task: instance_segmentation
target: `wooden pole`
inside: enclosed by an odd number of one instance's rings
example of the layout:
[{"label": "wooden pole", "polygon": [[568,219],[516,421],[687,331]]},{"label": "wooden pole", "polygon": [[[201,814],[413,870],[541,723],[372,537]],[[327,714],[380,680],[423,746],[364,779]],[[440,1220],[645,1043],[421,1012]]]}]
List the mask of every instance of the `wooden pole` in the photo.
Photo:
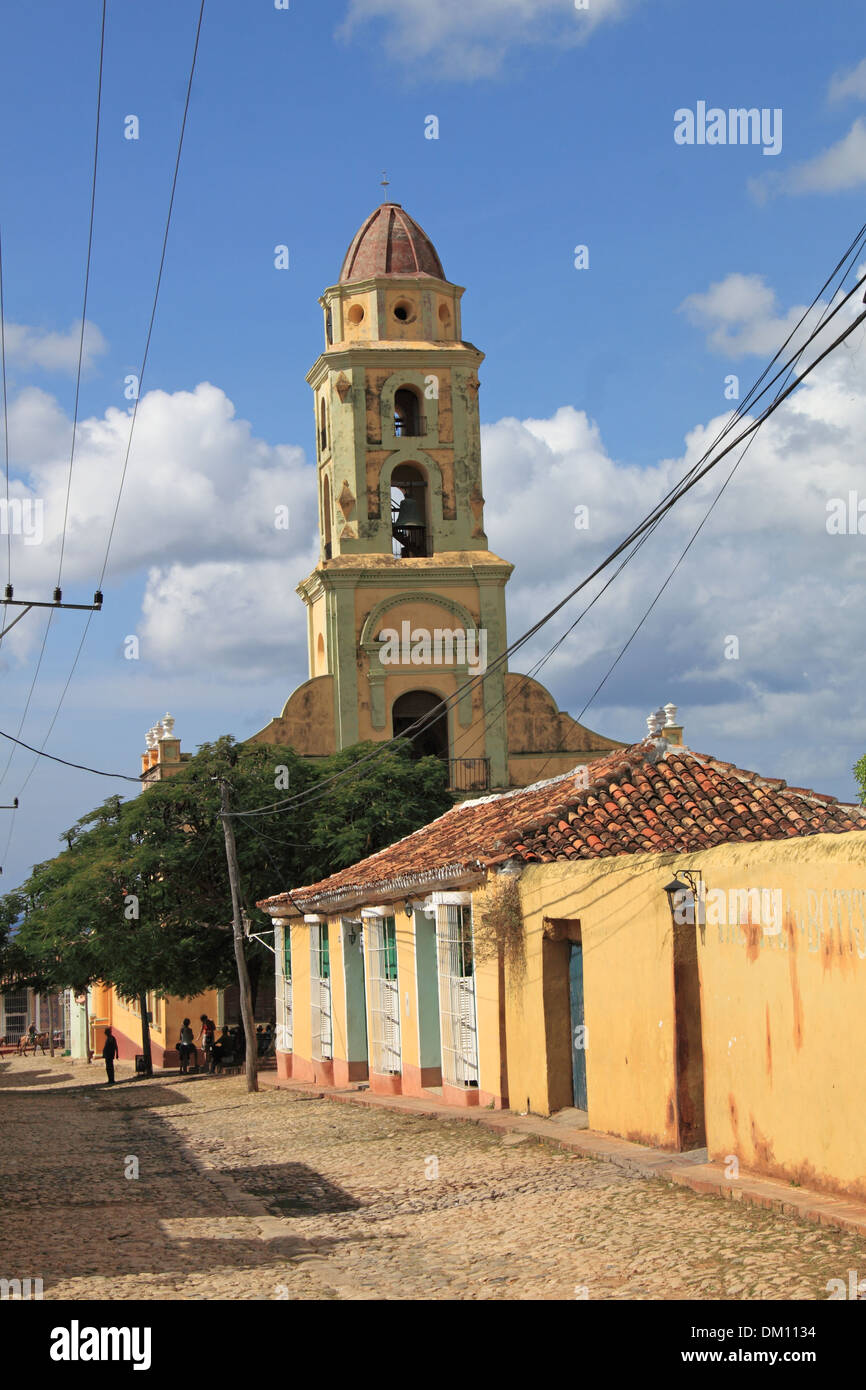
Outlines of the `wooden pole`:
[{"label": "wooden pole", "polygon": [[235,839],[232,821],[229,813],[229,788],[227,782],[223,777],[220,781],[221,799],[221,815],[224,831],[228,869],[232,900],[234,950],[238,975],[241,1012],[246,1042],[245,1051],[245,1067],[248,1092],[258,1092],[257,1067],[257,1047],[249,975],[244,950],[244,937],[241,907],[240,880]]}]

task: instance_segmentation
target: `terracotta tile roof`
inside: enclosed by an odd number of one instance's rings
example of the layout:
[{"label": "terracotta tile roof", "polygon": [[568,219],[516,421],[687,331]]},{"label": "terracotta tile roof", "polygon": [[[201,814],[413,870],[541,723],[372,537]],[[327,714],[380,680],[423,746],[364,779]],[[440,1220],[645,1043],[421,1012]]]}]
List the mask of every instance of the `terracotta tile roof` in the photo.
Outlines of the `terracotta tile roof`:
[{"label": "terracotta tile roof", "polygon": [[383,850],[315,884],[280,894],[258,903],[266,913],[288,908],[333,910],[355,904],[481,878],[488,867],[511,859],[528,863],[591,859],[633,853],[689,852],[731,842],[765,841],[866,829],[866,808],[840,803],[835,798],[786,784],[668,743],[662,738],[650,738],[586,765],[589,786],[579,786],[584,767],[530,787],[459,804],[428,825]]},{"label": "terracotta tile roof", "polygon": [[339,279],[340,283],[382,276],[432,276],[441,280],[445,279],[444,271],[432,241],[418,224],[397,203],[385,203],[376,209],[365,221],[355,236],[345,256]]}]

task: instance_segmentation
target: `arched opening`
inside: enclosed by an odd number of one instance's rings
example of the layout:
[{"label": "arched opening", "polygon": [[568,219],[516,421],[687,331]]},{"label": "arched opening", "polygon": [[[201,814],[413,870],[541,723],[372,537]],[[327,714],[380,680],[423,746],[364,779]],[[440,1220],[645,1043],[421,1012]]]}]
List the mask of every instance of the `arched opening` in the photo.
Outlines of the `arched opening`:
[{"label": "arched opening", "polygon": [[324,396],[320,400],[320,452],[325,453],[327,446],[327,433],[326,404]]},{"label": "arched opening", "polygon": [[399,437],[416,437],[426,433],[426,423],[422,414],[419,393],[413,388],[405,386],[395,391],[394,404],[394,424],[395,434]]},{"label": "arched opening", "polygon": [[360,325],[364,318],[364,308],[359,304],[355,303],[349,307],[347,315],[348,321],[354,326]]},{"label": "arched opening", "polygon": [[449,756],[448,717],[441,697],[428,691],[409,691],[396,698],[392,707],[392,721],[393,737],[404,735],[406,730],[419,721],[418,728],[410,735],[414,757],[435,756],[447,760]]},{"label": "arched opening", "polygon": [[317,669],[316,674],[320,675],[325,673],[325,645],[323,635],[320,633],[317,640]]},{"label": "arched opening", "polygon": [[398,558],[426,557],[428,553],[427,498],[427,483],[421,471],[415,464],[402,464],[394,469],[391,480],[392,553]]},{"label": "arched opening", "polygon": [[326,311],[326,335],[327,343],[330,347],[333,343],[333,328],[332,311],[330,307]]},{"label": "arched opening", "polygon": [[332,558],[331,511],[330,489],[329,480],[325,475],[323,482],[322,500],[324,549],[325,560]]}]

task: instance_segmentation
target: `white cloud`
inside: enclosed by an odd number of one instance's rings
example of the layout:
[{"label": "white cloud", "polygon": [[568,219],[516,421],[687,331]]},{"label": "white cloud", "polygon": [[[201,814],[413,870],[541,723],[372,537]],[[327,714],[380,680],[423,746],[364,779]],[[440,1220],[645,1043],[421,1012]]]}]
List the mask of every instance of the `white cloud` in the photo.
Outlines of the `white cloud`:
[{"label": "white cloud", "polygon": [[[147,656],[161,664],[229,659],[233,640],[244,654],[256,640],[266,650],[274,630],[272,595],[275,567],[285,572],[280,602],[287,607],[285,586],[292,592],[296,576],[310,568],[317,550],[315,470],[306,464],[303,449],[258,440],[222,391],[204,382],[192,392],[148,392],[141,400],[105,587],[108,597],[118,584],[149,569],[144,609]],[[69,466],[70,425],[51,396],[29,387],[10,403],[10,440],[17,451],[13,463],[28,476],[10,487],[13,497],[42,499],[45,536],[41,545],[25,545],[22,536],[13,536],[13,579],[18,593],[49,593],[55,583]],[[115,408],[79,422],[63,571],[64,596],[73,602],[88,598],[96,584],[110,528],[129,433],[130,413]],[[234,629],[235,606],[226,580],[233,564],[243,563],[244,619]],[[4,644],[4,654],[27,655],[37,629],[22,623]],[[213,585],[212,623],[201,608],[201,586],[205,578]],[[289,507],[289,529],[276,528],[277,507]],[[182,613],[190,617],[179,637]]]},{"label": "white cloud", "polygon": [[844,73],[834,75],[829,85],[828,96],[831,101],[838,101],[849,98],[866,98],[866,57],[852,69]]},{"label": "white cloud", "polygon": [[843,138],[813,158],[796,165],[786,173],[772,173],[750,180],[749,189],[760,202],[775,194],[801,195],[811,193],[834,193],[858,187],[866,182],[866,121],[859,116]]},{"label": "white cloud", "polygon": [[[862,641],[862,594],[866,576],[866,536],[830,536],[826,528],[828,499],[863,495],[862,441],[866,432],[863,343],[838,349],[761,430],[736,476],[664,596],[584,720],[592,728],[628,740],[641,737],[647,712],[669,699],[681,706],[691,746],[851,798],[850,764],[866,749],[866,653]],[[193,391],[145,396],[117,535],[116,578],[146,579],[137,631],[143,661],[134,674],[122,660],[105,681],[105,700],[159,687],[159,705],[175,710],[182,691],[191,710],[200,687],[202,720],[219,723],[214,707],[222,702],[225,726],[245,734],[271,714],[306,676],[305,608],[293,589],[317,562],[316,475],[300,449],[258,440],[219,388],[203,383]],[[504,419],[483,428],[487,532],[492,549],[516,565],[508,590],[509,633],[513,640],[595,565],[701,455],[727,417],[697,423],[686,436],[681,454],[642,469],[610,456],[597,425],[569,404],[546,419]],[[729,466],[724,464],[682,502],[545,666],[540,678],[576,717],[697,527]],[[92,584],[104,541],[129,419],[123,411],[109,411],[104,418],[85,420],[74,484],[68,579]],[[708,331],[755,343],[767,325],[784,326],[793,316],[757,276],[730,277],[697,297]],[[51,398],[31,389],[13,403],[28,442],[32,486],[46,494],[52,526],[66,477],[63,420]],[[509,663],[526,673],[600,587],[598,580]],[[18,547],[16,555],[52,586],[54,563]],[[292,509],[289,532],[274,530],[273,508],[283,502]],[[184,718],[185,747],[194,747],[202,735],[189,711]],[[589,508],[589,530],[574,528],[577,506]],[[738,637],[739,660],[725,659],[725,638]],[[839,327],[860,305],[839,313]]]},{"label": "white cloud", "polygon": [[712,284],[707,291],[688,296],[678,308],[694,324],[706,331],[708,347],[717,352],[734,357],[749,354],[772,355],[787,337],[807,306],[796,306],[783,314],[779,314],[775,293],[758,274],[731,273],[722,280]]},{"label": "white cloud", "polygon": [[[682,707],[690,745],[798,783],[810,776],[819,789],[854,798],[850,766],[866,749],[866,654],[862,641],[862,594],[866,576],[866,535],[828,535],[827,501],[854,492],[866,503],[861,444],[866,426],[865,351],[862,345],[839,348],[762,428],[722,499],[661,600],[583,722],[627,741],[643,735],[645,714],[670,699]],[[639,470],[610,458],[596,428],[580,410],[563,406],[548,422],[505,420],[484,428],[486,527],[493,550],[517,566],[509,586],[509,635],[512,641],[596,564],[702,454],[726,419],[721,416],[691,430],[682,456]],[[732,455],[679,505],[545,666],[539,677],[576,717],[684,549],[737,455]],[[596,581],[509,663],[525,673],[578,614],[601,584]],[[589,506],[589,530],[574,529],[574,507]],[[726,659],[725,638],[738,637],[740,658]],[[764,312],[777,312],[774,299],[764,296]]]},{"label": "white cloud", "polygon": [[[66,333],[44,330],[20,324],[6,323],[5,332],[7,362],[16,366],[68,373],[75,373],[77,369],[80,341],[80,324],[73,324]],[[82,366],[85,371],[92,367],[96,358],[107,350],[107,343],[99,328],[87,320],[85,326]]]},{"label": "white cloud", "polygon": [[574,0],[434,0],[350,0],[347,16],[338,33],[348,39],[364,26],[378,21],[378,34],[384,33],[385,52],[391,57],[407,61],[432,58],[441,64],[436,74],[441,78],[477,78],[497,74],[510,48],[531,43],[571,44],[583,41],[601,22],[622,17],[639,0],[590,0],[586,8],[577,8]]}]

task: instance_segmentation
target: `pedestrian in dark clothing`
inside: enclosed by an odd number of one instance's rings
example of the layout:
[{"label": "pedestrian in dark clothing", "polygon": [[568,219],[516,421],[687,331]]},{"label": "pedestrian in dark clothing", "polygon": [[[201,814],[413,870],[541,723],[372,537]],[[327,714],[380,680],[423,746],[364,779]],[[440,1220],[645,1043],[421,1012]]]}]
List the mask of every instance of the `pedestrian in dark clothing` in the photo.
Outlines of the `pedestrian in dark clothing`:
[{"label": "pedestrian in dark clothing", "polygon": [[117,1042],[113,1035],[111,1028],[105,1028],[106,1041],[102,1051],[102,1055],[105,1062],[107,1075],[107,1084],[115,1084],[114,1063],[119,1051]]},{"label": "pedestrian in dark clothing", "polygon": [[194,1037],[189,1018],[185,1018],[181,1027],[178,1048],[181,1074],[186,1074],[189,1069],[190,1054],[195,1051]]}]

